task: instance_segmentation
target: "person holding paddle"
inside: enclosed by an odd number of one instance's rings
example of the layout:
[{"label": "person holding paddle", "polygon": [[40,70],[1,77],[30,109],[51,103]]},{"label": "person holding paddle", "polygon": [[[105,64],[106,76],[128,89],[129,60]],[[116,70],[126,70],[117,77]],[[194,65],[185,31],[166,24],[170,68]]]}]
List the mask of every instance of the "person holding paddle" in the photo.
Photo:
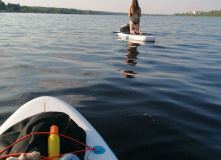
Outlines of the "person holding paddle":
[{"label": "person holding paddle", "polygon": [[[138,1],[139,0],[133,0],[132,3],[131,7],[130,7],[128,15],[130,18],[130,34],[142,34],[142,33],[139,28],[140,26],[141,9],[139,6]],[[134,29],[135,27],[135,31]]]}]

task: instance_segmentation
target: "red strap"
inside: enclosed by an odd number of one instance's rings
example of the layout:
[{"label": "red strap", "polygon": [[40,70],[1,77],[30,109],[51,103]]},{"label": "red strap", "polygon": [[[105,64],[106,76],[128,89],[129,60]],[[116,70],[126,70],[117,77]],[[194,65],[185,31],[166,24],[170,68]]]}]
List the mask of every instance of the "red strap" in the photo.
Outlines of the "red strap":
[{"label": "red strap", "polygon": [[[88,148],[89,149],[82,150],[71,152],[69,152],[73,154],[86,151],[91,150],[96,150],[96,149],[89,146],[73,138],[69,137],[68,136],[57,133],[56,134],[62,137],[64,137],[71,140],[76,142]],[[31,133],[18,140],[1,151],[0,150],[0,154],[2,153],[14,145],[26,138],[32,135],[37,134],[50,134],[50,132],[33,132],[35,133]],[[53,158],[62,156],[66,154],[68,154],[69,153],[65,153],[65,154],[63,154],[51,157],[47,157],[41,156],[42,158],[42,160],[49,160]],[[1,156],[0,157],[1,158],[5,158],[11,156],[17,156],[23,154],[21,153],[15,153],[17,154],[12,154]],[[26,155],[30,153],[24,153]]]}]

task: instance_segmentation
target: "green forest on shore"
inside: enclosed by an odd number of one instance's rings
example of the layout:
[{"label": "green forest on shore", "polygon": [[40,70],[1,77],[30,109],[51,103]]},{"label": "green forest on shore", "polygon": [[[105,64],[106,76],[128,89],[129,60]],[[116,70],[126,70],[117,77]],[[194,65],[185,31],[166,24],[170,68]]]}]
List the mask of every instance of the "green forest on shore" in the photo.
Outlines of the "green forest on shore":
[{"label": "green forest on shore", "polygon": [[63,14],[89,14],[106,15],[110,15],[123,14],[127,14],[125,13],[118,13],[112,12],[96,11],[86,10],[70,9],[64,8],[46,7],[38,7],[24,6],[20,6],[20,4],[12,4],[10,3],[6,4],[1,0],[0,1],[0,11],[3,12],[11,12],[28,13],[46,13]]},{"label": "green forest on shore", "polygon": [[214,11],[204,12],[198,12],[194,14],[195,13],[185,13],[179,14],[180,13],[173,14],[176,16],[189,16],[204,17],[221,17],[221,10],[212,10]]}]

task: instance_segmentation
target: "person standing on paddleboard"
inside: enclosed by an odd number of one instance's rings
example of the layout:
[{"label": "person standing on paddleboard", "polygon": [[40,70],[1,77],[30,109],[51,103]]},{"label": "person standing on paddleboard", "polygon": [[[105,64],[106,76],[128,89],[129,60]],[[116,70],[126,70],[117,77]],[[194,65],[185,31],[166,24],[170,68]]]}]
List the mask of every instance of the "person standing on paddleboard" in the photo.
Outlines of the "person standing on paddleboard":
[{"label": "person standing on paddleboard", "polygon": [[[139,7],[138,0],[133,0],[132,3],[131,7],[130,7],[128,15],[130,18],[130,33],[133,34],[142,34],[139,28],[140,28],[140,22],[141,12],[141,8]],[[135,31],[134,29],[135,27]]]}]

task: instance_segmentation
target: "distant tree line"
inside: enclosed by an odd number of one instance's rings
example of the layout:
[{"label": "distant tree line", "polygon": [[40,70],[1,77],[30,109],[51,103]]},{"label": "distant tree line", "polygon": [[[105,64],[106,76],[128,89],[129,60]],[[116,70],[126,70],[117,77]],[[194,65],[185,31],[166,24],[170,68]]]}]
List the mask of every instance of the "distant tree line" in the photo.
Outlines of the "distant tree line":
[{"label": "distant tree line", "polygon": [[14,4],[8,3],[7,5],[1,0],[0,1],[0,11],[9,12],[13,12],[30,13],[47,13],[64,14],[100,14],[105,15],[122,14],[126,14],[124,13],[119,13],[109,12],[97,11],[85,10],[69,9],[63,8],[45,7],[35,7],[25,6],[21,6],[18,4]]},{"label": "distant tree line", "polygon": [[0,0],[0,11],[16,12],[19,12],[21,7],[20,6],[19,4],[14,4],[8,3],[8,5],[7,5],[2,1]]},{"label": "distant tree line", "polygon": [[216,10],[208,12],[207,11],[204,15],[204,16],[217,17],[221,17],[221,10],[218,11]]},{"label": "distant tree line", "polygon": [[203,12],[199,12],[195,13],[195,14],[191,12],[179,14],[179,13],[174,14],[174,15],[179,16],[195,16],[200,17],[198,16],[207,17],[221,17],[221,10],[213,10],[215,11]]},{"label": "distant tree line", "polygon": [[0,11],[6,11],[6,7],[7,8],[5,4],[5,3],[0,0]]},{"label": "distant tree line", "polygon": [[25,6],[21,6],[20,8],[20,12],[27,13],[46,13],[63,14],[100,14],[104,15],[105,13],[105,15],[110,14],[120,14],[118,13],[108,12],[98,11],[84,10],[70,9],[62,8],[46,7],[33,7]]}]

